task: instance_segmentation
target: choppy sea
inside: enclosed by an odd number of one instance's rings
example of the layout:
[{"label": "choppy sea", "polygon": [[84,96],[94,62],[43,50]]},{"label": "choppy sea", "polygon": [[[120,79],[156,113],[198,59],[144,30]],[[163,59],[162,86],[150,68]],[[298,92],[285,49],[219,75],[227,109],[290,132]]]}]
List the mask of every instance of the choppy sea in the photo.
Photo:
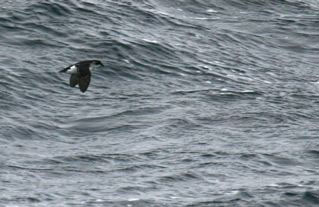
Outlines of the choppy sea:
[{"label": "choppy sea", "polygon": [[[304,207],[319,206],[319,15],[319,1],[311,0],[133,0],[2,0],[0,7],[0,207],[37,207],[62,206],[93,207],[97,206],[132,207],[283,207],[297,206]],[[90,86],[85,93],[68,86],[69,76],[57,72],[75,62],[88,59],[100,59],[105,66],[94,71]]]}]

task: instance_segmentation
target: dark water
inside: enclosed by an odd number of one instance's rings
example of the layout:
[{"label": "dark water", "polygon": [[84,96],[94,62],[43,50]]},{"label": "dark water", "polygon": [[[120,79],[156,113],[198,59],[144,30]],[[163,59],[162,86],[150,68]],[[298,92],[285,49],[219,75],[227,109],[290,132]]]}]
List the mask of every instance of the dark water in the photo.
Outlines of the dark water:
[{"label": "dark water", "polygon": [[[319,36],[319,2],[315,0],[232,0],[222,1],[188,0],[46,0],[16,1],[2,0],[0,9],[0,207],[45,206],[120,206],[132,207],[143,206],[161,207],[262,206],[319,206],[319,129],[319,74],[318,70]],[[106,66],[94,72],[89,90],[83,94],[77,89],[68,87],[68,76],[56,72],[69,65],[78,61],[92,58],[101,60]]]}]

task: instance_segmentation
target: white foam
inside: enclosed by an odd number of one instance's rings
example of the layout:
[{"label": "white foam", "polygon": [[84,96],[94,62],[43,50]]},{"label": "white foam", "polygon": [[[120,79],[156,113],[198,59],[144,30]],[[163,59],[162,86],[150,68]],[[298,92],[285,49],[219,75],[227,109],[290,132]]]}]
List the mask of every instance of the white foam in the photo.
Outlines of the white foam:
[{"label": "white foam", "polygon": [[212,13],[216,13],[217,11],[213,9],[209,9],[205,11],[208,11],[206,12]]},{"label": "white foam", "polygon": [[138,198],[129,198],[128,201],[132,202],[133,201],[137,201],[141,199]]},{"label": "white foam", "polygon": [[142,39],[146,42],[154,43],[158,43],[158,41],[154,40],[146,39]]}]

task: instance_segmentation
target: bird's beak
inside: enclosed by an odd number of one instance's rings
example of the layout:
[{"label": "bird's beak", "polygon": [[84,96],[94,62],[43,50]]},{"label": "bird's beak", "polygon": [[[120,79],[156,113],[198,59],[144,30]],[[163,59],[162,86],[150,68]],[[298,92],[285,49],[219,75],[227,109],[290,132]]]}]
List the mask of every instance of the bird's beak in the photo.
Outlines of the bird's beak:
[{"label": "bird's beak", "polygon": [[99,65],[104,66],[102,63]]}]

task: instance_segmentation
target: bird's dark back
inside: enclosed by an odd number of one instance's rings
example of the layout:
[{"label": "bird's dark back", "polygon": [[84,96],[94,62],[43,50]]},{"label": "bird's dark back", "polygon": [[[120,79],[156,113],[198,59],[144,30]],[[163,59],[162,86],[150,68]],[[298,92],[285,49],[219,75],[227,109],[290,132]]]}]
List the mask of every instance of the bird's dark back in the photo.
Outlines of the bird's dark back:
[{"label": "bird's dark back", "polygon": [[78,63],[77,62],[76,67],[77,67],[79,72],[81,76],[85,76],[89,74],[90,74],[90,64],[93,62],[91,61],[82,61]]}]

